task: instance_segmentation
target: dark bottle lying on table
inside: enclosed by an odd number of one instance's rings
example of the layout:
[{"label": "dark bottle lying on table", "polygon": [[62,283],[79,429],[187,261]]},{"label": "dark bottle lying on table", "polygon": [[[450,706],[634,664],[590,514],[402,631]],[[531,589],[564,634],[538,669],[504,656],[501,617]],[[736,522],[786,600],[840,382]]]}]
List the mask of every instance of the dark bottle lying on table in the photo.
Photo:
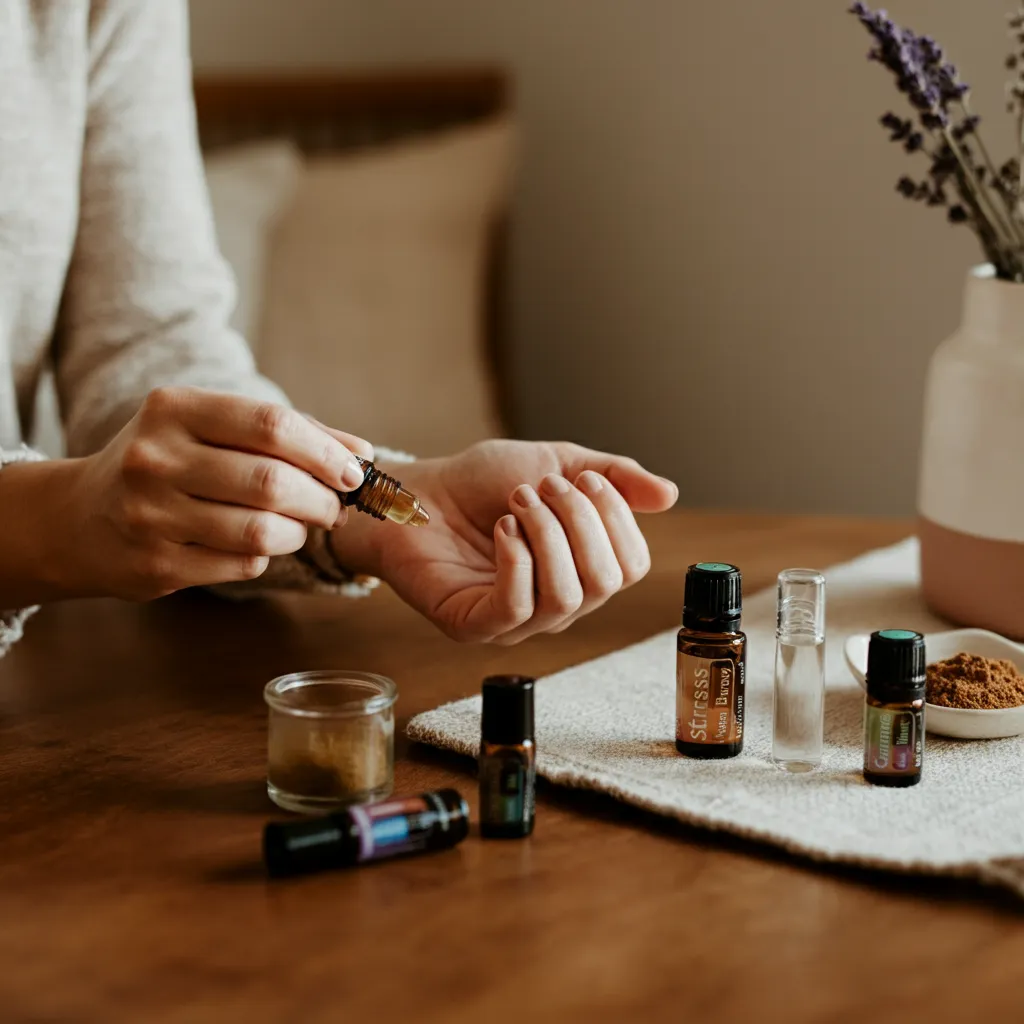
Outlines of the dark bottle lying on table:
[{"label": "dark bottle lying on table", "polygon": [[480,811],[480,835],[485,838],[520,838],[530,835],[534,826],[535,754],[534,733],[534,679],[520,676],[494,676],[484,680],[482,691],[481,742],[479,759]]},{"label": "dark bottle lying on table", "polygon": [[702,759],[731,758],[742,752],[745,703],[746,636],[740,630],[742,597],[740,569],[724,563],[698,563],[689,567],[686,577],[682,628],[677,635],[676,749],[688,757]]},{"label": "dark bottle lying on table", "polygon": [[926,660],[924,638],[920,633],[908,630],[891,629],[874,632],[870,639],[866,680],[865,716],[864,777],[870,784],[891,787],[908,787],[921,781],[924,751],[926,684]]},{"label": "dark bottle lying on table", "polygon": [[452,788],[365,806],[354,806],[326,817],[269,824],[264,829],[263,852],[267,871],[273,878],[344,867],[397,856],[453,847],[468,835],[469,809],[463,797]]}]

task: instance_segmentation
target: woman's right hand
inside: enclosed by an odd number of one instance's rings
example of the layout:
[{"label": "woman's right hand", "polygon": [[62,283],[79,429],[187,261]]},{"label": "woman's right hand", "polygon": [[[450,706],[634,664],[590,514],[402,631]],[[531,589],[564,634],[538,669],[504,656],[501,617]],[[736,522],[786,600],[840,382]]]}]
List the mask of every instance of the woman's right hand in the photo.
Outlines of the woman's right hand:
[{"label": "woman's right hand", "polygon": [[141,600],[153,599],[183,588],[253,579],[264,573],[270,557],[298,551],[306,542],[306,523],[332,529],[344,521],[345,511],[335,491],[350,491],[362,484],[363,472],[350,450],[372,459],[372,447],[357,437],[330,432],[285,406],[193,388],[162,388],[151,392],[136,415],[102,451],[69,463],[61,590],[77,594],[102,594]]}]

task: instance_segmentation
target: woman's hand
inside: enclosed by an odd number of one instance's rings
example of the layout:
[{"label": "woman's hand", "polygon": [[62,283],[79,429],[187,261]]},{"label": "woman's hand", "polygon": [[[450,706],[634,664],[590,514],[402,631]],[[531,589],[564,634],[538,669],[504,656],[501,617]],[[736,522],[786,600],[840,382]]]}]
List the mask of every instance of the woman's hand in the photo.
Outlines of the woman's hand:
[{"label": "woman's hand", "polygon": [[100,453],[64,464],[73,468],[67,478],[60,589],[77,594],[105,594],[145,600],[187,587],[245,580],[261,576],[271,556],[296,552],[306,541],[306,523],[332,528],[344,521],[345,513],[334,490],[350,491],[360,485],[364,475],[349,448],[372,459],[372,449],[364,440],[325,429],[287,407],[191,388],[170,388],[153,391],[133,419]]},{"label": "woman's hand", "polygon": [[591,451],[573,444],[486,441],[456,456],[396,466],[379,465],[422,498],[431,518],[426,528],[411,528],[353,518],[350,527],[331,536],[341,564],[382,577],[409,603],[455,639],[513,644],[535,633],[560,631],[622,589],[640,580],[650,568],[649,550],[632,513],[665,511],[674,504],[679,492],[673,483],[649,473],[633,460]]}]

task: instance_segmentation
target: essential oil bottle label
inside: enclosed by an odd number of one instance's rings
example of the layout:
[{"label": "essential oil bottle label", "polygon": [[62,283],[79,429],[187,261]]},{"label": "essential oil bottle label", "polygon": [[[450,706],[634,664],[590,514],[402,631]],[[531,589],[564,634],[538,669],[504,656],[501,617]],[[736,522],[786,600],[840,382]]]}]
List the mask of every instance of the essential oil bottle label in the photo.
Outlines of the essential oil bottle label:
[{"label": "essential oil bottle label", "polygon": [[701,658],[679,653],[677,668],[677,710],[676,737],[680,742],[710,744],[739,744],[743,737],[744,691],[744,666],[742,660]]},{"label": "essential oil bottle label", "polygon": [[415,851],[424,848],[431,831],[438,819],[438,813],[447,816],[446,808],[439,800],[435,803],[427,801],[434,796],[430,794],[427,799],[420,796],[390,801],[373,805],[352,807],[348,810],[359,825],[360,849],[358,861],[367,861]]},{"label": "essential oil bottle label", "polygon": [[496,757],[485,759],[481,766],[481,818],[490,825],[514,824],[531,821],[534,815],[534,766],[512,758],[506,759]]},{"label": "essential oil bottle label", "polygon": [[864,771],[875,774],[891,774],[914,773],[921,770],[923,755],[924,725],[924,709],[889,709],[868,704],[865,713],[865,744]]}]

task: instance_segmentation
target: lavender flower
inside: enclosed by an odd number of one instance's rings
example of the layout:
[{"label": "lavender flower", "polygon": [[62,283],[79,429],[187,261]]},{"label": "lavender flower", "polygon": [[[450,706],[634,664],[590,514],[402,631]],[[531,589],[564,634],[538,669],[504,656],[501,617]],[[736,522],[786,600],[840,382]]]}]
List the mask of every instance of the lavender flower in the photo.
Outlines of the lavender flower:
[{"label": "lavender flower", "polygon": [[[1024,148],[1024,7],[1010,17],[1010,27],[1018,48],[1007,60],[1007,67],[1018,74],[1007,90],[1011,109],[1018,114],[1018,158],[996,169],[979,131],[981,121],[969,108],[969,88],[936,40],[897,25],[884,10],[875,11],[859,0],[849,8],[875,41],[868,57],[892,73],[898,90],[906,97],[912,112],[909,119],[889,111],[880,120],[891,141],[901,145],[908,154],[922,153],[931,164],[924,181],[903,175],[895,189],[909,200],[945,209],[952,224],[969,224],[976,233],[987,256],[1002,278],[1024,282],[1024,216],[1022,212]],[[950,190],[954,190],[958,201],[950,202]]]},{"label": "lavender flower", "polygon": [[952,133],[955,140],[962,141],[971,135],[975,134],[980,123],[981,119],[975,115],[971,115],[964,118],[958,125],[953,128]]},{"label": "lavender flower", "polygon": [[1015,44],[1014,50],[1006,59],[1006,69],[1018,72],[1012,81],[1007,82],[1008,108],[1011,113],[1018,113],[1024,101],[1024,6],[1015,13],[1008,15],[1009,33]]},{"label": "lavender flower", "polygon": [[890,112],[885,114],[880,120],[881,125],[891,132],[890,141],[903,141],[908,138],[913,131],[913,122],[909,120],[905,120],[901,119],[896,115]]},{"label": "lavender flower", "polygon": [[897,191],[904,196],[908,198],[914,198],[916,194],[918,186],[911,178],[905,176],[900,178],[897,184]]},{"label": "lavender flower", "polygon": [[890,19],[885,11],[873,12],[863,2],[856,2],[850,9],[859,19],[877,43],[869,53],[869,58],[880,63],[893,73],[899,90],[907,95],[913,107],[921,113],[923,126],[933,131],[945,127],[950,123],[949,104],[962,98],[969,88],[960,82],[956,67],[944,61],[943,50],[930,37],[918,37],[910,29],[902,29]]}]

